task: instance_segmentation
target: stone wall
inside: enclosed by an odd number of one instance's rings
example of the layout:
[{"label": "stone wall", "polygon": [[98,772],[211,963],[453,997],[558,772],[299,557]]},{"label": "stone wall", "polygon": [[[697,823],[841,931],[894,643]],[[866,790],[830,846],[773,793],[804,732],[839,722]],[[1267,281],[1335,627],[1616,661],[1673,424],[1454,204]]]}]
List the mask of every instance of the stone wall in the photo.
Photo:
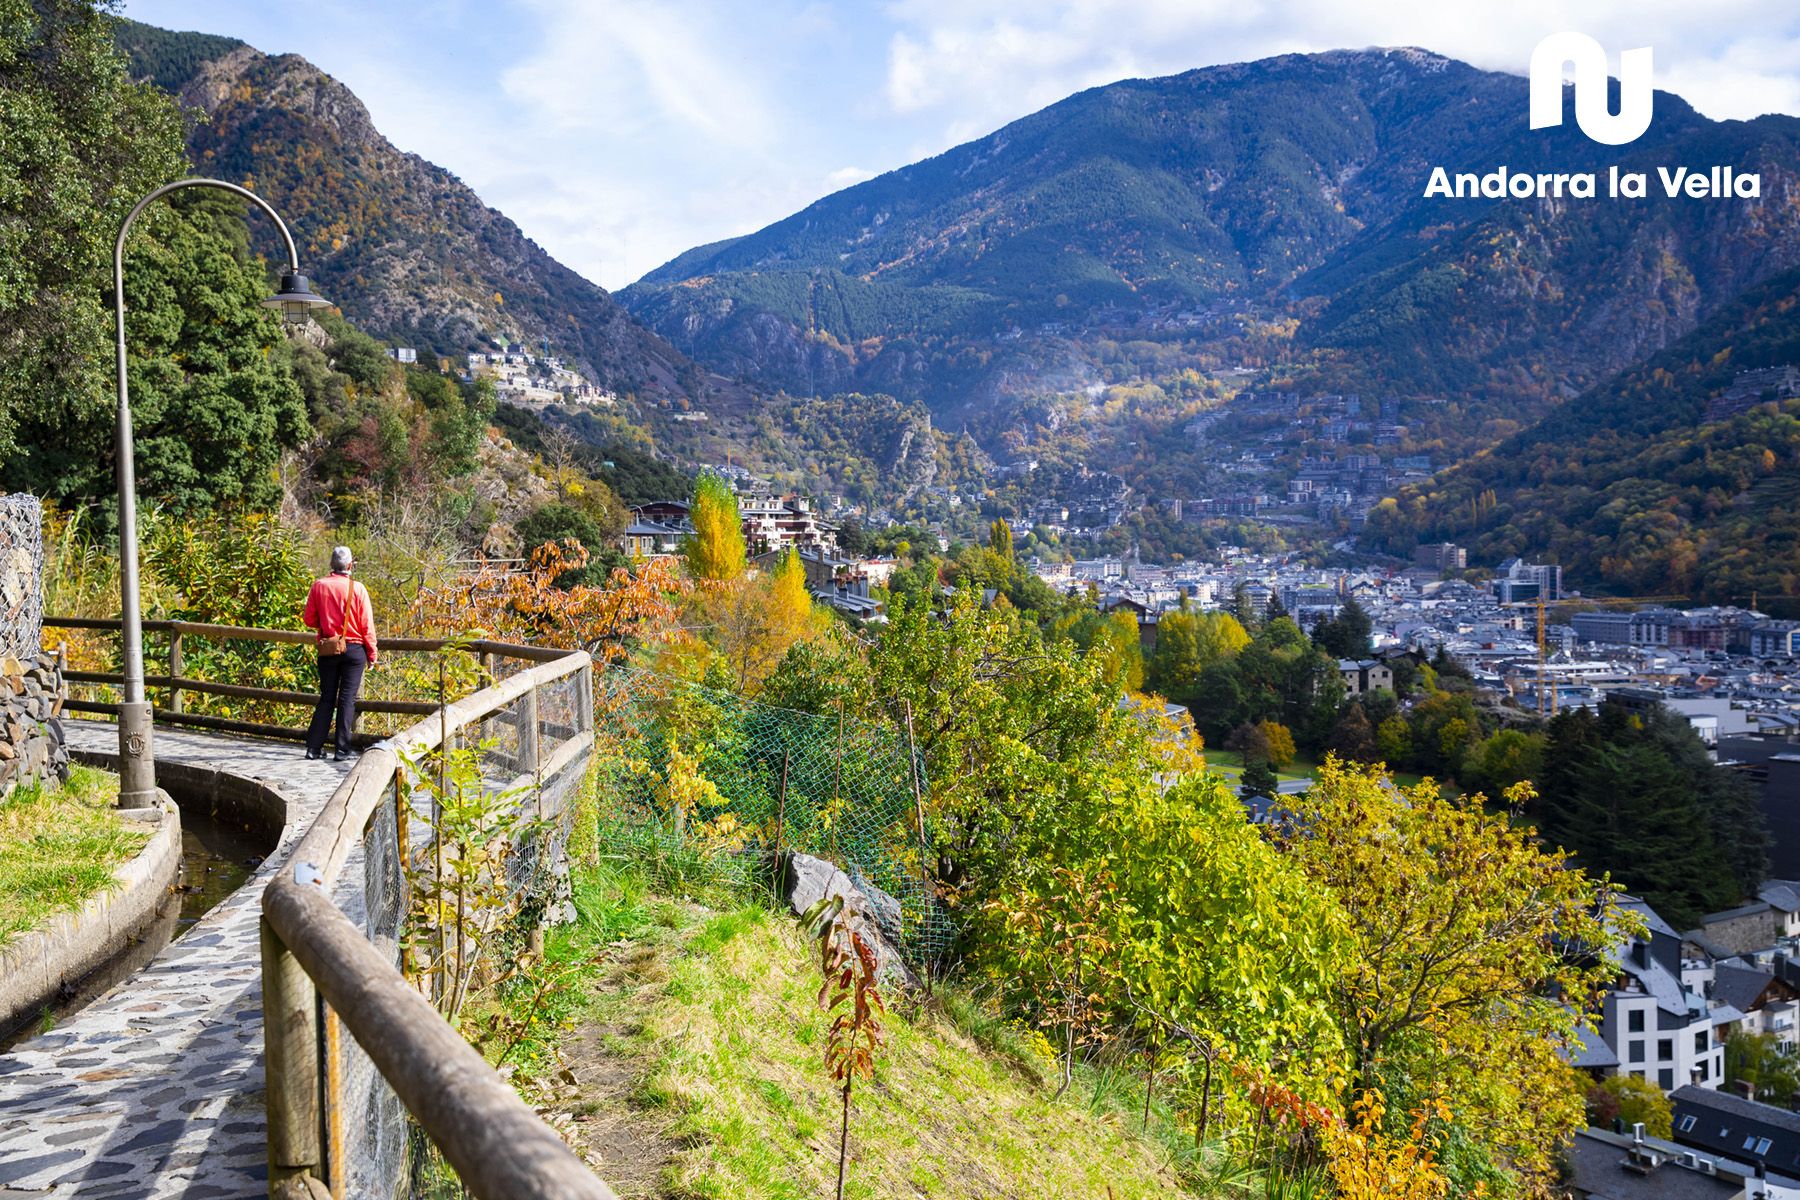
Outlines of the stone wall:
[{"label": "stone wall", "polygon": [[43,613],[41,507],[37,499],[28,495],[0,496],[0,798],[24,781],[65,778],[69,762],[60,718],[66,693],[61,663],[56,657],[40,653],[41,626]]},{"label": "stone wall", "polygon": [[69,763],[61,719],[66,692],[61,664],[55,655],[40,655],[24,660],[10,656],[0,657],[0,798],[22,782],[49,779],[60,782],[66,779]]}]

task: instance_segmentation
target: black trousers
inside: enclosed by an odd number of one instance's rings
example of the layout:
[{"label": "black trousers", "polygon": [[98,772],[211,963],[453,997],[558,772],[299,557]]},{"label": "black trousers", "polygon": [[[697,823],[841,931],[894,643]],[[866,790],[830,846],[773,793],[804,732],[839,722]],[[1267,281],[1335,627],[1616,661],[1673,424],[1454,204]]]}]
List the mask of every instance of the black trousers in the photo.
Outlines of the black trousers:
[{"label": "black trousers", "polygon": [[322,753],[335,711],[337,719],[335,747],[338,753],[348,753],[353,749],[351,738],[356,719],[356,701],[368,661],[366,647],[352,642],[343,655],[319,657],[320,695],[310,725],[307,738],[308,751],[315,754]]}]

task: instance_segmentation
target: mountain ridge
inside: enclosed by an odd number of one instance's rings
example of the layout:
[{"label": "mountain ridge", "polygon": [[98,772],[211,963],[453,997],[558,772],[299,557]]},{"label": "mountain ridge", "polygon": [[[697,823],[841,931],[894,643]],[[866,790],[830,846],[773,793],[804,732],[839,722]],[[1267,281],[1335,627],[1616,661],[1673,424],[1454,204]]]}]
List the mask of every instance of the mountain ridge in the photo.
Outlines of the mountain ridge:
[{"label": "mountain ridge", "polygon": [[[986,372],[965,369],[973,343],[1030,325],[1092,327],[1114,308],[1217,305],[1297,326],[1278,358],[1315,385],[1421,395],[1494,386],[1540,411],[1679,337],[1736,290],[1798,260],[1800,121],[1712,122],[1675,94],[1659,90],[1651,132],[1631,147],[1598,147],[1572,127],[1528,130],[1528,80],[1411,47],[1286,55],[1089,88],[975,140],[840,191],[754,233],[686,251],[620,292],[621,302],[687,353],[723,372],[790,389],[878,387],[930,402],[941,415],[973,417],[1040,364],[1000,348],[981,354]],[[1430,169],[1593,170],[1647,156],[1709,152],[1758,157],[1769,178],[1768,239],[1756,240],[1761,214],[1728,229],[1699,211],[1600,213],[1604,200],[1535,211],[1509,202],[1428,202],[1421,194]],[[1659,262],[1631,243],[1638,222],[1649,222],[1695,294],[1671,300],[1665,326],[1631,334],[1605,295],[1579,286],[1552,322],[1512,304],[1500,329],[1451,329],[1418,317],[1473,320],[1512,295],[1528,295],[1548,277],[1539,248],[1603,252],[1602,270],[1622,274],[1614,293],[1658,282]],[[1485,271],[1469,270],[1489,238],[1518,240],[1521,252]],[[1510,381],[1504,359],[1541,354],[1546,364],[1534,377]],[[1446,280],[1480,293],[1479,303],[1439,305]],[[1394,312],[1385,292],[1416,300],[1423,313]]]},{"label": "mountain ridge", "polygon": [[[119,18],[116,36],[136,76],[172,93],[190,115],[189,150],[196,169],[260,187],[289,219],[313,277],[359,326],[382,338],[452,355],[514,340],[533,343],[583,365],[597,381],[618,392],[665,398],[703,393],[709,382],[683,355],[629,316],[606,291],[558,262],[453,174],[388,142],[353,91],[297,54],[267,54],[238,39],[165,30]],[[270,232],[257,228],[258,245],[275,250]]]}]

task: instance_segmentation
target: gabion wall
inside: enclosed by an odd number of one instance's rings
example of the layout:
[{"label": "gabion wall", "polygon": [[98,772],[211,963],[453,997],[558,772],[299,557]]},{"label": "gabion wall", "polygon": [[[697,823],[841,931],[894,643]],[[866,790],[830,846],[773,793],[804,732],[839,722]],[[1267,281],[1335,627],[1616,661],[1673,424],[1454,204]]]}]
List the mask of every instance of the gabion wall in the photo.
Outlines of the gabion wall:
[{"label": "gabion wall", "polygon": [[0,658],[33,659],[39,652],[43,612],[41,503],[31,495],[0,495]]},{"label": "gabion wall", "polygon": [[61,665],[54,657],[39,652],[43,612],[41,507],[37,498],[27,495],[0,496],[0,798],[23,782],[66,778],[69,761],[60,720],[66,691]]}]

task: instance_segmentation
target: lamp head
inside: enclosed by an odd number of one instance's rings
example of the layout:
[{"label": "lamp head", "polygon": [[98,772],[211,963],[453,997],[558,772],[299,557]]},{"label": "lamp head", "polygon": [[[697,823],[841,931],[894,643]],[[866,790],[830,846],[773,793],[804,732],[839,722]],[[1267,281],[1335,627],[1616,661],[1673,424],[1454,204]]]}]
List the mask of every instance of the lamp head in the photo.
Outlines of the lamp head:
[{"label": "lamp head", "polygon": [[329,302],[314,293],[306,276],[295,272],[283,273],[279,293],[263,302],[264,306],[276,309],[281,312],[285,321],[291,325],[303,325],[310,320],[311,309],[329,306]]}]

